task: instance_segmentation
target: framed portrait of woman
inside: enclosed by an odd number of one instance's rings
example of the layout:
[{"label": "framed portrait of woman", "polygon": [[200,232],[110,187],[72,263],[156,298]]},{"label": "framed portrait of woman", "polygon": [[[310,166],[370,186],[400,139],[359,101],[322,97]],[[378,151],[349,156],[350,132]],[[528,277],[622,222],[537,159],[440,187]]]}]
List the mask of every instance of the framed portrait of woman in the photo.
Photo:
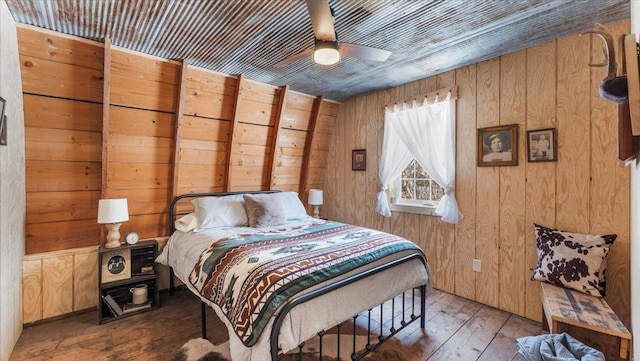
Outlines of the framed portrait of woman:
[{"label": "framed portrait of woman", "polygon": [[506,125],[483,128],[477,129],[477,164],[479,167],[492,166],[518,166],[518,124]]}]

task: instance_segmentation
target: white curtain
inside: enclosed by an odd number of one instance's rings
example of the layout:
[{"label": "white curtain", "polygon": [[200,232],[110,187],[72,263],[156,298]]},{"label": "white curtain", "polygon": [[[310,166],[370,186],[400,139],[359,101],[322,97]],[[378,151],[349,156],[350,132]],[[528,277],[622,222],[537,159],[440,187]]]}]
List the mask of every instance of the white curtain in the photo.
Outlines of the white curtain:
[{"label": "white curtain", "polygon": [[382,191],[378,193],[378,199],[377,212],[386,217],[391,216],[385,192],[392,180],[398,177],[411,160],[415,159],[426,172],[445,190],[445,194],[436,209],[435,213],[441,216],[443,221],[449,223],[458,223],[462,216],[459,211],[453,190],[455,182],[455,165],[453,124],[451,116],[449,95],[445,101],[428,104],[426,98],[422,106],[417,106],[414,100],[412,108],[407,108],[405,104],[402,110],[398,110],[395,104],[393,111],[385,109],[385,130],[382,156],[379,175],[382,186]]},{"label": "white curtain", "polygon": [[386,193],[389,184],[400,175],[403,170],[412,161],[413,157],[409,150],[403,143],[398,141],[394,131],[390,131],[392,128],[391,123],[397,121],[397,117],[395,113],[390,115],[386,111],[385,118],[385,127],[381,160],[379,170],[379,178],[382,185],[382,189],[377,195],[377,204],[376,211],[380,214],[386,217],[391,217],[391,214]]}]

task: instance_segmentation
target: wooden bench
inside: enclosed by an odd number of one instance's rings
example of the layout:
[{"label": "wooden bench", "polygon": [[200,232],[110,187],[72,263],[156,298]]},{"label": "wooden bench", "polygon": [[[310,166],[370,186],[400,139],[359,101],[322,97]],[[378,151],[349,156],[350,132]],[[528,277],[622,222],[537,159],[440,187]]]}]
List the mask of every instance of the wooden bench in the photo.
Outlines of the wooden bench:
[{"label": "wooden bench", "polygon": [[591,347],[603,352],[607,361],[627,360],[631,334],[603,298],[594,297],[580,292],[556,286],[545,282],[541,282],[541,295],[543,307],[543,328],[554,334],[566,332],[576,339]]}]

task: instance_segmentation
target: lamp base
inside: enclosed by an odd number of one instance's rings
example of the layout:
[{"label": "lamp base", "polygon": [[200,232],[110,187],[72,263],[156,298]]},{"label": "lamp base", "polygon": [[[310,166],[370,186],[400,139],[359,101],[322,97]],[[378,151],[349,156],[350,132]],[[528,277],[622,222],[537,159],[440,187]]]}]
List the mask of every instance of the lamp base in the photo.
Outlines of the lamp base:
[{"label": "lamp base", "polygon": [[313,207],[313,218],[319,218],[319,207],[320,206],[316,205],[311,206]]},{"label": "lamp base", "polygon": [[113,248],[120,247],[121,243],[119,242],[120,236],[119,229],[121,225],[121,223],[113,223],[109,224],[105,224],[106,229],[107,227],[108,233],[106,239],[107,239],[107,243],[105,245],[106,248]]}]

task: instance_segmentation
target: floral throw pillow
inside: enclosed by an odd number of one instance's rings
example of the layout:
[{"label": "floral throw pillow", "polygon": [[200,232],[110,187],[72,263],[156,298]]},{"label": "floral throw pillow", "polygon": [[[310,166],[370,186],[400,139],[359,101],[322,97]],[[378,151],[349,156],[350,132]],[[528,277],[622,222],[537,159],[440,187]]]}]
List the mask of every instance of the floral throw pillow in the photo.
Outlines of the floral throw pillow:
[{"label": "floral throw pillow", "polygon": [[605,295],[606,279],[606,261],[610,247],[618,236],[614,234],[606,235],[596,235],[582,234],[553,229],[534,224],[538,257],[537,265],[530,280],[536,280],[545,281],[560,286],[573,289],[594,296],[601,297]]}]

